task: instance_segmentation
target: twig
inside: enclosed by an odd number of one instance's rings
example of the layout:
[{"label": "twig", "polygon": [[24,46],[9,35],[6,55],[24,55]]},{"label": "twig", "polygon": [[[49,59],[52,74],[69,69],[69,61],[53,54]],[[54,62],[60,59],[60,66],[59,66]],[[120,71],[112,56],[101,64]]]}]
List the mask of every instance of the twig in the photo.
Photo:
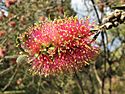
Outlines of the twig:
[{"label": "twig", "polygon": [[3,58],[7,59],[11,59],[16,58],[20,55],[13,55],[11,56],[6,56]]},{"label": "twig", "polygon": [[101,20],[100,20],[98,12],[96,8],[94,0],[91,0],[91,1],[93,5],[94,11],[95,9],[96,14],[99,24],[101,24]]},{"label": "twig", "polygon": [[41,81],[42,80],[40,76],[39,79],[40,80],[36,83],[38,83],[37,92],[36,94],[39,94],[40,93]]},{"label": "twig", "polygon": [[111,75],[112,68],[111,64],[109,64],[109,68],[110,72],[109,77],[109,94],[112,94],[112,73]]},{"label": "twig", "polygon": [[102,79],[102,94],[104,94],[104,89],[105,91],[104,87],[105,89],[105,79],[107,67],[106,64],[106,58],[107,60],[106,55],[106,50],[105,39],[104,34],[105,33],[101,32],[102,39],[102,43],[104,51],[103,56],[104,54],[104,75]]},{"label": "twig", "polygon": [[9,70],[13,70],[15,66],[12,66],[0,72],[0,76],[2,76],[2,75],[7,73],[11,71]]},{"label": "twig", "polygon": [[9,87],[12,82],[12,81],[14,78],[18,70],[19,66],[18,64],[17,66],[14,73],[9,80],[9,82],[4,86],[5,87],[1,90],[4,91]]},{"label": "twig", "polygon": [[25,94],[26,93],[25,90],[16,90],[14,91],[10,91],[0,92],[0,94]]},{"label": "twig", "polygon": [[85,94],[84,91],[82,83],[76,71],[76,70],[73,71],[76,73],[74,73],[77,79],[79,86],[81,89],[82,94]]},{"label": "twig", "polygon": [[[112,73],[111,75],[112,68],[111,64],[113,64],[110,62],[113,62],[109,60],[110,56],[110,54],[108,48],[106,47],[107,51],[106,54],[106,58],[105,56],[107,63],[108,61],[109,67],[109,72],[110,70],[109,77],[109,94],[112,94],[112,79],[111,81],[112,77]],[[108,45],[108,36],[106,32],[104,32],[106,36],[106,44],[107,42],[106,46]]]},{"label": "twig", "polygon": [[100,86],[102,86],[102,82],[99,76],[95,67],[95,66],[94,64],[93,68],[96,78],[99,83]]}]

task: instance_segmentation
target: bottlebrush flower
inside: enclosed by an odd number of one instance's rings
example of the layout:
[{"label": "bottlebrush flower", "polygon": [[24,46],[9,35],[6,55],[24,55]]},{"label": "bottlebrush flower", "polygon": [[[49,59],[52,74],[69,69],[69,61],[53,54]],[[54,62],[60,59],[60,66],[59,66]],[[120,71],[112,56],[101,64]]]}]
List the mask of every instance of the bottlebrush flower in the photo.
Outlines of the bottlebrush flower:
[{"label": "bottlebrush flower", "polygon": [[43,22],[40,24],[29,28],[28,32],[25,32],[25,34],[22,34],[21,39],[23,41],[21,45],[22,48],[26,50],[25,51],[29,53],[29,58],[33,60],[32,61],[31,63],[33,71],[40,74],[41,75],[49,75],[56,74],[62,72],[68,72],[76,70],[79,70],[90,61],[94,58],[95,54],[97,54],[98,50],[99,49],[91,45],[93,42],[91,38],[90,37],[95,33],[90,32],[90,27],[91,27],[88,22],[88,19],[84,20],[78,20],[78,18],[72,17],[69,18],[59,19],[53,21],[49,21]]},{"label": "bottlebrush flower", "polygon": [[5,0],[5,3],[6,7],[9,7],[17,1],[18,0]]},{"label": "bottlebrush flower", "polygon": [[11,21],[7,24],[11,27],[15,27],[16,26],[16,22],[15,21]]}]

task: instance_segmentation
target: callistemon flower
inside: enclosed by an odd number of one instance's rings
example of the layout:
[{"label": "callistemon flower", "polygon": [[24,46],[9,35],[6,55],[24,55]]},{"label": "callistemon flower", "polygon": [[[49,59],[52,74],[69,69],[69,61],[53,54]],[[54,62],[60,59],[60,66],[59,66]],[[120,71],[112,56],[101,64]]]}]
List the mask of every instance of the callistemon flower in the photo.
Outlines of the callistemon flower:
[{"label": "callistemon flower", "polygon": [[97,48],[93,46],[92,45],[93,42],[91,37],[95,34],[90,31],[91,26],[89,23],[88,19],[83,19],[79,20],[78,18],[74,17],[69,17],[71,18],[58,19],[53,21],[49,21],[43,22],[40,24],[38,24],[30,28],[29,28],[28,32],[25,32],[25,34],[22,34],[22,38],[21,38],[23,42],[21,46],[29,53],[29,58],[32,59],[31,62],[32,69],[35,73],[39,73],[41,75],[46,75],[44,76],[56,74],[63,72],[72,72],[75,70],[80,70],[93,59],[98,52],[98,48]]}]

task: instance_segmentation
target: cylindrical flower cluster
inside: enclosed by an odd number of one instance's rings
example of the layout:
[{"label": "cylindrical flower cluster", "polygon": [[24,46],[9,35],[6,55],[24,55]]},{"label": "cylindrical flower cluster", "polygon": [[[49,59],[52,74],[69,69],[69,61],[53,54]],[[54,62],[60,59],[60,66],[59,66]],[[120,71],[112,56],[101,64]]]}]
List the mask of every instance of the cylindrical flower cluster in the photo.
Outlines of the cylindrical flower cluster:
[{"label": "cylindrical flower cluster", "polygon": [[58,19],[58,20],[42,22],[42,23],[29,28],[28,32],[25,32],[25,34],[22,34],[21,38],[22,42],[21,47],[29,54],[29,58],[32,59],[31,63],[32,69],[35,73],[39,73],[41,75],[46,75],[44,76],[56,74],[63,72],[72,72],[75,70],[79,70],[86,64],[88,64],[94,57],[96,53],[97,55],[98,50],[99,49],[93,46],[92,45],[93,41],[92,41],[91,37],[94,33],[91,32],[90,29],[89,21],[87,19],[85,20],[79,20],[78,18],[74,17],[69,17],[71,18]]}]

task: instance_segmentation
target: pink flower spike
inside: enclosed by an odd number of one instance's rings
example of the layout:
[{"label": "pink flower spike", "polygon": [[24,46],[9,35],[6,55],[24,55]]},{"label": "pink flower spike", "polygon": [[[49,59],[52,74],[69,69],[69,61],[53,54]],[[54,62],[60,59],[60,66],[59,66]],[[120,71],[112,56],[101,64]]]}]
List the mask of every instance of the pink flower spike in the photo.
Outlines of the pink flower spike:
[{"label": "pink flower spike", "polygon": [[[68,17],[70,18],[59,19],[52,21],[43,22],[42,24],[37,25],[30,28],[26,34],[22,34],[22,44],[21,44],[23,48],[24,49],[29,53],[29,57],[32,58],[34,58],[31,63],[33,71],[41,75],[46,75],[44,76],[58,74],[63,72],[73,72],[75,68],[76,71],[80,70],[94,58],[98,52],[98,48],[91,45],[95,42],[90,38],[95,34],[90,31],[90,27],[91,27],[88,21],[88,18],[87,20],[79,19],[75,17]],[[27,35],[27,38],[24,37]]]}]

